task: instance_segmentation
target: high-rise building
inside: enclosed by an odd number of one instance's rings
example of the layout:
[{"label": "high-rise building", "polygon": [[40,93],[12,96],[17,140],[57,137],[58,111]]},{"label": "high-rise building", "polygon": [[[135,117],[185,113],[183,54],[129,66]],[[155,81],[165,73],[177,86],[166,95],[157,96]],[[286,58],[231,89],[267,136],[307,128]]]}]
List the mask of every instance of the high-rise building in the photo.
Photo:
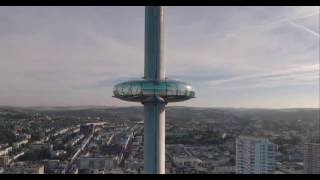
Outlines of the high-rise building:
[{"label": "high-rise building", "polygon": [[311,142],[309,143],[305,143],[304,146],[304,173],[309,174],[320,174],[320,143]]},{"label": "high-rise building", "polygon": [[275,163],[276,165],[275,159],[277,148],[278,147],[267,139],[263,138],[259,138],[244,136],[239,136],[236,140],[236,174],[270,174],[274,172],[275,168]]}]

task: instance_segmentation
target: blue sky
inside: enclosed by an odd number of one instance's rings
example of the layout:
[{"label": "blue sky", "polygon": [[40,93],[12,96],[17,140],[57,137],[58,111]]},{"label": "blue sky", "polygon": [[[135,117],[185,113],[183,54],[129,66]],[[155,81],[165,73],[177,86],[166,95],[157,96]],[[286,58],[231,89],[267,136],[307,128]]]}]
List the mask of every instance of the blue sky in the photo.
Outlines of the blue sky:
[{"label": "blue sky", "polygon": [[[319,7],[262,7],[204,7],[166,7],[167,20],[166,29],[166,75],[170,78],[183,80],[194,86],[197,98],[185,102],[170,104],[175,105],[210,107],[248,107],[271,108],[306,107],[319,107]],[[108,106],[119,106],[138,105],[112,98],[112,88],[114,84],[129,79],[139,78],[143,76],[144,36],[144,7],[0,7],[0,105],[35,106],[99,105]]]}]

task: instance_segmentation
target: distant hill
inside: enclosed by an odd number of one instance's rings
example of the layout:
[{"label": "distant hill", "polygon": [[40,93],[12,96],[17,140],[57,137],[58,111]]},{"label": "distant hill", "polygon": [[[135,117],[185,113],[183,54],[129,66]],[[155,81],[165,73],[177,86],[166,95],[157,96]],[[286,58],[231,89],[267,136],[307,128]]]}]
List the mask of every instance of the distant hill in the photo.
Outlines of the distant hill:
[{"label": "distant hill", "polygon": [[[300,121],[314,123],[319,123],[319,108],[303,108],[281,109],[258,109],[236,108],[205,108],[193,107],[171,106],[166,107],[166,116],[168,121],[172,120],[181,121],[195,120],[198,121],[207,121],[214,120],[219,122],[228,119],[233,119],[237,121],[252,121],[257,120],[268,121],[291,122]],[[114,118],[119,117],[119,120],[123,119],[142,120],[144,116],[142,106],[122,107],[113,107],[91,106],[79,106],[77,107],[32,107],[28,108],[24,107],[0,107],[0,112],[30,113],[43,113],[48,115],[65,116],[98,116],[107,118],[114,117]]]}]

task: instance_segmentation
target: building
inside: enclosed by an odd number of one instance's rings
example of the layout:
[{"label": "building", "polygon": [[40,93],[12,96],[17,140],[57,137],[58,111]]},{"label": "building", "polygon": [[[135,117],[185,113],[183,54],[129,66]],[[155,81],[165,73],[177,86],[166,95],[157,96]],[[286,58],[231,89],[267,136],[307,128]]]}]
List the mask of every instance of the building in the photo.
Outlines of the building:
[{"label": "building", "polygon": [[210,173],[215,174],[235,174],[235,166],[218,166],[216,167],[215,167],[213,171]]},{"label": "building", "polygon": [[48,143],[35,143],[30,145],[30,149],[34,150],[49,149],[51,152],[53,149],[53,145]]},{"label": "building", "polygon": [[44,174],[44,165],[37,164],[33,164],[28,162],[19,162],[6,169],[5,173],[8,174]]},{"label": "building", "polygon": [[258,138],[243,136],[239,136],[236,140],[236,174],[270,174],[274,172],[276,164],[275,159],[277,148],[278,147],[267,139],[262,138]]},{"label": "building", "polygon": [[199,166],[204,163],[198,158],[194,157],[187,156],[185,157],[173,157],[173,159],[176,165],[180,167],[195,167]]},{"label": "building", "polygon": [[95,125],[93,124],[83,124],[85,125],[80,125],[80,133],[82,133],[84,135],[89,135],[94,133],[94,131]]},{"label": "building", "polygon": [[79,160],[79,170],[85,170],[83,169],[90,170],[98,170],[111,169],[113,168],[115,164],[114,163],[114,158],[110,156],[101,156],[97,157],[80,157]]},{"label": "building", "polygon": [[19,148],[23,145],[27,144],[29,141],[29,139],[23,139],[23,140],[13,143],[13,147],[15,148]]},{"label": "building", "polygon": [[12,146],[9,146],[5,147],[1,149],[0,150],[0,156],[7,155],[13,150]]},{"label": "building", "polygon": [[9,156],[5,155],[1,155],[3,156],[0,156],[0,166],[4,167],[5,166],[9,165],[10,160]]},{"label": "building", "polygon": [[312,143],[305,143],[304,146],[304,173],[309,174],[320,174],[320,143],[314,143],[310,142]]}]

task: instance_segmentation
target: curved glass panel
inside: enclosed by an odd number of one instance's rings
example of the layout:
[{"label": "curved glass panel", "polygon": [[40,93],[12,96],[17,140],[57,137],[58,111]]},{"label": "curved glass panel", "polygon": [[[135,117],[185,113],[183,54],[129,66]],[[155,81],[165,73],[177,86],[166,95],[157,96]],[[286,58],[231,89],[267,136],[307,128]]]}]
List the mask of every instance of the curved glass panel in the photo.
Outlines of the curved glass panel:
[{"label": "curved glass panel", "polygon": [[138,80],[134,81],[130,81],[121,83],[115,86],[113,91],[115,97],[128,101],[133,101],[140,102],[146,99],[151,96],[159,96],[163,98],[167,102],[172,102],[183,101],[194,97],[195,93],[191,86],[183,82],[171,80],[165,80],[160,82],[149,80]]}]

